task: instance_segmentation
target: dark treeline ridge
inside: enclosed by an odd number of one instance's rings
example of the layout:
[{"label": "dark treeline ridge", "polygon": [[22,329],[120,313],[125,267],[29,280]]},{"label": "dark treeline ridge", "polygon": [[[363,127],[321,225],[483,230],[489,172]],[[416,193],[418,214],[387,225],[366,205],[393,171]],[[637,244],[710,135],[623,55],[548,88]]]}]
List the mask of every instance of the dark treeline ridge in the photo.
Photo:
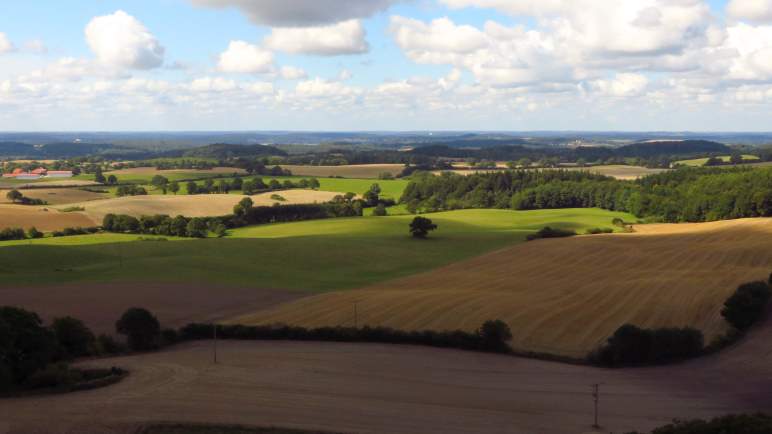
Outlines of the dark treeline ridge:
[{"label": "dark treeline ridge", "polygon": [[[418,345],[500,353],[508,353],[512,351],[507,343],[511,338],[511,331],[503,321],[486,321],[476,332],[454,331],[405,331],[382,327],[331,327],[309,328],[280,325],[256,326],[232,325],[217,325],[217,338],[237,340],[283,340],[381,343]],[[180,340],[197,340],[212,339],[215,325],[192,323],[180,329],[178,336]]]},{"label": "dark treeline ridge", "polygon": [[[677,420],[670,424],[653,430],[650,434],[767,434],[772,433],[772,416],[760,413],[758,414],[751,414],[731,415],[718,417],[708,421],[696,419],[697,420]],[[642,434],[637,432],[631,432],[630,434]]]},{"label": "dark treeline ridge", "polygon": [[749,217],[772,217],[772,169],[754,169],[682,168],[671,172],[647,176],[637,181],[622,181],[586,172],[556,170],[538,171],[522,170],[461,176],[451,174],[418,176],[408,185],[402,198],[409,210],[423,212],[469,208],[510,208],[518,210],[597,207],[610,210],[628,212],[642,218],[646,217],[667,222],[697,222]]}]

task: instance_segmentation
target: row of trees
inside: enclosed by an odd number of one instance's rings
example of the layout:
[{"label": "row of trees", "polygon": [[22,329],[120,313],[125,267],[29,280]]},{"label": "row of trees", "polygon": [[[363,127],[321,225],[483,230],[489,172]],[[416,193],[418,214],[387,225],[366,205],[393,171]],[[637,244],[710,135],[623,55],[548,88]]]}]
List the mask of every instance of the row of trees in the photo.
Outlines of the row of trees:
[{"label": "row of trees", "polygon": [[427,175],[418,176],[407,187],[401,201],[406,203],[410,212],[422,212],[467,208],[509,208],[523,210],[538,209],[598,207],[611,210],[629,212],[640,217],[653,217],[670,222],[695,222],[747,217],[772,217],[772,169],[731,169],[683,168],[675,171],[648,176],[637,181],[623,181],[584,172],[562,171],[515,171],[487,174],[479,174],[465,177],[449,174],[438,176]]},{"label": "row of trees", "polygon": [[34,227],[32,227],[25,233],[24,229],[18,228],[3,228],[0,232],[0,241],[2,241],[32,239],[42,238],[45,235]]},{"label": "row of trees", "polygon": [[23,205],[46,205],[47,203],[46,201],[39,199],[35,199],[26,197],[19,191],[14,189],[6,193],[6,198],[14,203],[19,203]]},{"label": "row of trees", "polygon": [[167,215],[143,216],[139,218],[127,215],[107,214],[103,219],[102,227],[107,232],[157,235],[196,238],[206,238],[212,232],[221,237],[228,231],[224,224],[216,219],[202,218],[190,218],[179,215],[173,218]]}]

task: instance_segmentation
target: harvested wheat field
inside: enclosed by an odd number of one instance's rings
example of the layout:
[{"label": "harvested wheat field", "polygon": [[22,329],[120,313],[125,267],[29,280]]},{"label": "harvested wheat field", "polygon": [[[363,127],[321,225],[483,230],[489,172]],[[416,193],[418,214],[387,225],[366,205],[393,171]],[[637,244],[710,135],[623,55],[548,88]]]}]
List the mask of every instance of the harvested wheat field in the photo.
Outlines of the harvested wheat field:
[{"label": "harvested wheat field", "polygon": [[49,207],[43,206],[34,206],[12,205],[0,204],[0,229],[7,228],[20,228],[27,229],[34,227],[41,231],[49,231],[60,230],[69,227],[86,227],[93,226],[94,222],[87,216],[81,213],[65,213]]},{"label": "harvested wheat field", "polygon": [[[668,171],[670,169],[652,169],[638,166],[616,165],[604,165],[602,166],[578,167],[561,167],[560,170],[585,171],[611,177],[621,180],[634,180],[649,175],[656,174]],[[458,170],[438,171],[432,172],[435,174],[440,174],[444,172],[449,172],[465,176],[497,172],[502,170],[506,170],[506,166],[502,167],[497,165],[497,169],[473,169],[460,165]],[[545,169],[542,168],[533,170],[559,170],[557,169]]]},{"label": "harvested wheat field", "polygon": [[389,173],[393,176],[400,174],[405,167],[403,164],[369,164],[367,165],[320,166],[294,165],[281,165],[282,168],[290,170],[294,176],[331,177],[377,179],[381,173]]},{"label": "harvested wheat field", "polygon": [[706,418],[732,413],[772,410],[772,325],[769,320],[750,333],[742,343],[716,355],[672,366],[636,369],[610,370],[462,351],[392,345],[283,342],[218,342],[218,364],[212,364],[212,342],[202,342],[177,346],[163,352],[92,361],[86,365],[102,367],[118,366],[130,370],[130,375],[117,385],[75,394],[0,400],[0,432],[9,434],[136,433],[136,427],[154,421],[237,424],[325,430],[350,433],[389,434],[438,433],[592,434],[593,408],[591,384],[601,383],[600,433],[647,432],[676,418]]},{"label": "harvested wheat field", "polygon": [[[44,200],[51,205],[56,205],[69,204],[81,202],[85,202],[109,198],[109,194],[92,192],[75,188],[53,188],[49,189],[31,189],[19,190],[25,197]],[[6,197],[8,190],[0,190],[0,203],[12,203]]]},{"label": "harvested wheat field", "polygon": [[[210,195],[153,195],[122,197],[76,204],[85,208],[84,214],[96,222],[101,222],[106,214],[124,214],[136,216],[164,214],[173,216],[182,215],[189,217],[198,217],[219,216],[233,213],[233,207],[245,196],[224,194],[214,194]],[[251,196],[255,206],[270,206],[275,203],[288,204],[296,204],[328,202],[341,193],[307,190],[287,190],[270,193],[266,193]],[[270,197],[275,194],[281,195],[286,201],[277,201]]]},{"label": "harvested wheat field", "polygon": [[230,319],[229,323],[260,324],[281,322],[306,326],[354,325],[353,307],[356,303],[359,324],[380,325],[403,329],[474,330],[487,319],[502,319],[511,326],[514,337],[512,344],[518,350],[541,352],[580,358],[599,345],[621,325],[631,323],[644,327],[693,326],[702,330],[709,341],[725,331],[725,323],[720,316],[721,305],[740,283],[768,277],[772,266],[772,219],[746,219],[703,224],[640,226],[639,233],[587,236],[525,243],[415,276],[389,281],[359,290],[328,293],[304,299],[251,315]]},{"label": "harvested wheat field", "polygon": [[294,291],[240,287],[210,284],[128,283],[113,283],[107,284],[85,283],[58,285],[0,287],[0,298],[5,305],[20,306],[36,312],[47,322],[57,317],[72,316],[82,320],[97,333],[115,333],[115,321],[129,308],[139,306],[149,309],[159,318],[164,327],[180,327],[191,322],[208,322],[298,299],[305,295]]}]

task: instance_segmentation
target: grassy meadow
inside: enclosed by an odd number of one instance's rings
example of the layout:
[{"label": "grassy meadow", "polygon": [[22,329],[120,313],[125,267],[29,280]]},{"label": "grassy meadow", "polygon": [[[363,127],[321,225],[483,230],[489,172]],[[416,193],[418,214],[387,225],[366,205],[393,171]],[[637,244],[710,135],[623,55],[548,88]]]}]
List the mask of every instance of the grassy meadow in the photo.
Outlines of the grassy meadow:
[{"label": "grassy meadow", "polygon": [[137,241],[138,236],[105,234],[69,238],[0,243],[0,285],[40,285],[77,282],[207,282],[228,285],[321,292],[355,288],[432,269],[523,241],[527,235],[547,225],[580,231],[593,227],[612,227],[611,220],[616,217],[632,220],[632,215],[595,209],[569,209],[536,211],[468,210],[429,214],[440,229],[425,241],[411,239],[408,234],[408,224],[413,216],[369,217],[325,220],[257,226],[234,230],[228,238],[218,239],[167,241]]}]

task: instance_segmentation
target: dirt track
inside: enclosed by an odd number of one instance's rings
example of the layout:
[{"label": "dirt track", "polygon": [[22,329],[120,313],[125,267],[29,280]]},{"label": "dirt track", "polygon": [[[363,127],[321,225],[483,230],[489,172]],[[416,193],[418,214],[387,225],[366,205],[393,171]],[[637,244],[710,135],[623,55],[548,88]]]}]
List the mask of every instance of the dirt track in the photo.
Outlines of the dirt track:
[{"label": "dirt track", "polygon": [[82,320],[96,332],[114,333],[114,323],[127,308],[138,306],[144,307],[156,314],[164,327],[178,327],[193,321],[211,321],[293,300],[305,295],[283,290],[222,287],[210,285],[164,284],[75,284],[55,286],[15,288],[0,288],[0,304],[18,306],[38,313],[46,322],[55,317],[68,315]]},{"label": "dirt track", "polygon": [[622,433],[634,429],[647,430],[668,422],[673,418],[708,417],[734,412],[772,410],[772,320],[739,346],[719,355],[676,366],[612,371],[503,356],[408,346],[275,342],[219,342],[220,365],[211,364],[211,342],[187,344],[162,353],[89,362],[101,366],[119,365],[133,372],[123,383],[103,389],[66,395],[0,401],[0,434],[43,433],[127,433],[131,425],[149,421],[176,421],[270,425],[366,433],[468,433],[577,434],[591,432],[592,413],[591,384],[601,382],[601,433]]}]

